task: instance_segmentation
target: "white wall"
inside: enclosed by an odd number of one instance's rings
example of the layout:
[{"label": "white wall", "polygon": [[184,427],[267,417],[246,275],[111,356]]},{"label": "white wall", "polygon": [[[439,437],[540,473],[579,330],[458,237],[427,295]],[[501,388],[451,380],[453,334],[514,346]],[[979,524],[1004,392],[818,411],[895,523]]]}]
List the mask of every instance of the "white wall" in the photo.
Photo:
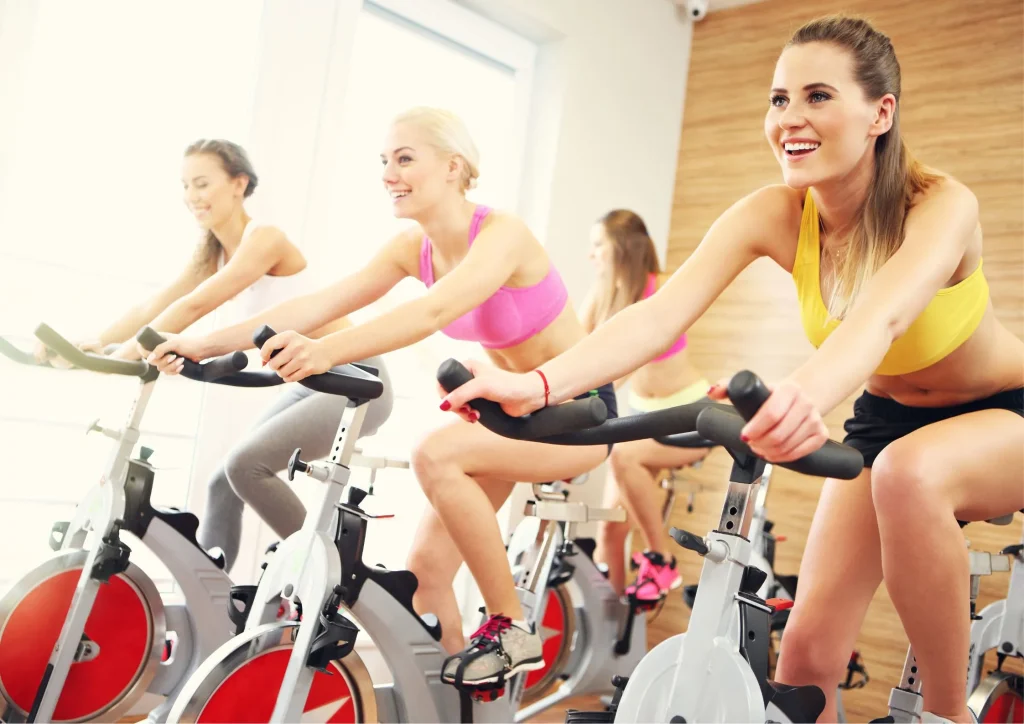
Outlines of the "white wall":
[{"label": "white wall", "polygon": [[692,30],[692,24],[679,15],[670,0],[518,0],[458,0],[462,4],[507,25],[538,43],[540,50],[534,81],[536,88],[521,212],[547,247],[578,304],[593,277],[585,258],[590,224],[613,207],[630,207],[644,218],[663,256],[667,244]]}]

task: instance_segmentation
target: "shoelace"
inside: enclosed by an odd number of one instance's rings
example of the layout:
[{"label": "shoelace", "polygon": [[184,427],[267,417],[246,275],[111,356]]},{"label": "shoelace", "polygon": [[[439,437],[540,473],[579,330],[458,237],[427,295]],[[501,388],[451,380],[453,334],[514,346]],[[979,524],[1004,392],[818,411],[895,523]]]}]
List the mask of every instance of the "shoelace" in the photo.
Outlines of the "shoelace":
[{"label": "shoelace", "polygon": [[512,624],[510,618],[499,614],[491,614],[479,629],[472,634],[471,639],[476,647],[480,645],[485,641],[490,642],[497,643],[501,632],[510,629]]}]

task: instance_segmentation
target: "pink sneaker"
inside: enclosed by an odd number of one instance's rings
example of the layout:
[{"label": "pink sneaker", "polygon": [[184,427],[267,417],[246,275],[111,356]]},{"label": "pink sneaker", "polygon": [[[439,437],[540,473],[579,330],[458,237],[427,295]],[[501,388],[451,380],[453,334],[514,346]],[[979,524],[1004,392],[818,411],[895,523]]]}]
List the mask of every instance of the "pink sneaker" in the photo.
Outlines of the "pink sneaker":
[{"label": "pink sneaker", "polygon": [[633,563],[639,570],[636,581],[625,589],[626,595],[635,595],[638,601],[647,602],[656,602],[666,595],[670,591],[682,586],[682,579],[676,567],[676,560],[674,556],[668,564],[660,553],[647,551],[642,553],[638,552],[633,555]]}]

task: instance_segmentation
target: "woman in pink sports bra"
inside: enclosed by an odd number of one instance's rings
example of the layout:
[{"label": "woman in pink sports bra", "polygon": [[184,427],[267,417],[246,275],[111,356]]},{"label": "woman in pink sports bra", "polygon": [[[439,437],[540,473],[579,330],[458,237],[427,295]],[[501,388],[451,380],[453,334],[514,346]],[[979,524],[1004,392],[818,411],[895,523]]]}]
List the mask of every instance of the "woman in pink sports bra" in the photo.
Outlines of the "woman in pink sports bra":
[{"label": "woman in pink sports bra", "polygon": [[[462,122],[450,112],[418,107],[395,118],[382,148],[383,182],[397,217],[419,222],[386,243],[368,265],[322,290],[286,302],[234,326],[197,338],[176,338],[154,350],[150,359],[161,367],[174,365],[173,354],[202,359],[250,347],[252,334],[262,323],[283,331],[262,347],[263,362],[290,382],[338,365],[399,349],[441,331],[457,339],[479,341],[493,365],[516,373],[531,370],[569,349],[587,335],[546,252],[523,221],[512,214],[480,207],[464,197],[478,176],[478,152]],[[540,482],[572,478],[596,467],[609,454],[606,446],[565,448],[506,439],[475,424],[467,407],[456,411],[467,416],[429,434],[412,449],[412,468],[432,507],[421,521],[407,564],[419,581],[413,605],[420,614],[435,613],[442,626],[442,644],[453,655],[444,665],[443,678],[452,683],[463,661],[462,681],[467,685],[484,684],[515,673],[543,668],[541,637],[524,622],[495,513],[518,482]],[[420,278],[427,293],[369,321],[316,340],[302,336],[328,320],[345,316],[377,300],[405,277]],[[461,617],[452,584],[463,559],[474,576],[490,615],[465,648]],[[596,391],[615,415],[615,392],[609,383]]]},{"label": "woman in pink sports bra", "polygon": [[[663,525],[660,497],[655,476],[660,470],[688,465],[705,457],[708,451],[667,447],[650,439],[615,445],[609,460],[614,480],[606,487],[605,506],[623,505],[629,513],[625,523],[600,522],[595,559],[607,564],[609,581],[618,593],[635,594],[639,601],[656,602],[682,583],[672,551],[674,546]],[[652,295],[660,283],[661,271],[655,247],[642,218],[631,210],[619,209],[608,212],[592,227],[590,258],[596,267],[597,279],[581,309],[581,317],[588,334],[624,308]],[[683,333],[669,349],[633,373],[617,381],[616,387],[629,383],[629,404],[636,412],[657,410],[695,401],[707,394],[709,383],[689,360],[686,350],[687,338]],[[625,588],[624,543],[632,525],[638,526],[644,537],[645,551],[632,556],[639,569],[636,581]]]}]

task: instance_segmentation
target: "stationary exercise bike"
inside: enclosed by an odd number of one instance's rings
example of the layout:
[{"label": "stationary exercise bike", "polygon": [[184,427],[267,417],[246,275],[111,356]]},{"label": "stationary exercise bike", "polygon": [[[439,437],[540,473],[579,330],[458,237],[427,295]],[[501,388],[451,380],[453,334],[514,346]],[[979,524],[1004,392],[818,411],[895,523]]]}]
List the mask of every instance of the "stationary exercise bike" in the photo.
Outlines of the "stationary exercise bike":
[{"label": "stationary exercise bike", "polygon": [[[568,698],[589,694],[614,694],[613,678],[628,676],[647,650],[646,615],[652,606],[633,597],[618,596],[609,584],[603,570],[593,562],[595,541],[584,537],[568,548],[569,555],[557,551],[538,628],[543,640],[544,668],[525,674],[522,690],[523,707],[516,713],[516,721],[525,721]],[[690,465],[666,470],[659,483],[666,495],[662,508],[663,525],[667,526],[677,495],[681,491],[688,494],[688,509],[692,511],[694,496],[699,485],[685,474],[700,467],[701,460]],[[536,537],[536,530],[525,518],[514,532],[509,549],[514,572],[523,552]],[[711,441],[666,439],[664,443],[681,447],[712,447]],[[561,482],[541,487],[541,498],[567,494]],[[572,484],[584,482],[587,475],[568,481]],[[556,691],[551,690],[557,682],[561,682]]]},{"label": "stationary exercise bike", "polygon": [[[570,712],[566,721],[615,721],[638,722],[814,721],[824,708],[825,696],[817,686],[792,687],[774,683],[767,677],[770,616],[792,602],[761,599],[757,594],[767,574],[749,565],[751,550],[749,536],[753,505],[766,464],[739,438],[741,429],[768,397],[768,391],[754,374],[742,371],[731,379],[727,392],[736,409],[706,401],[635,416],[620,418],[578,432],[527,437],[509,423],[498,405],[477,400],[470,404],[481,413],[480,422],[502,435],[557,444],[588,445],[651,438],[693,431],[724,446],[735,460],[719,528],[705,539],[674,528],[671,535],[684,547],[706,558],[688,632],[665,640],[646,655],[616,695],[613,712]],[[863,468],[863,457],[855,450],[831,441],[819,450],[799,460],[781,465],[806,474],[853,480]]]},{"label": "stationary exercise bike", "polygon": [[[594,540],[575,536],[579,524],[594,520],[625,521],[625,511],[596,509],[581,503],[570,503],[565,485],[584,482],[585,475],[571,481],[533,486],[535,499],[527,504],[526,516],[515,529],[509,544],[509,558],[526,618],[543,638],[544,668],[518,676],[509,695],[512,703],[520,702],[524,705],[515,714],[515,722],[525,721],[568,698],[588,694],[613,692],[612,678],[628,675],[646,652],[646,621],[644,608],[615,592],[593,559]],[[531,580],[530,570],[538,564],[550,571],[546,578]],[[545,524],[544,536],[538,539],[538,524]]]},{"label": "stationary exercise bike", "polygon": [[[148,460],[153,451],[142,447],[138,457],[130,457],[139,439],[139,428],[158,375],[156,369],[142,361],[128,362],[83,352],[44,324],[35,333],[50,349],[79,369],[140,378],[139,390],[123,429],[106,429],[94,423],[91,429],[116,441],[103,475],[77,507],[73,520],[54,524],[49,541],[55,555],[26,573],[0,600],[0,718],[6,722],[116,720],[147,692],[167,697],[149,716],[149,722],[164,722],[172,699],[195,666],[233,633],[228,614],[230,584],[222,557],[212,558],[194,539],[198,521],[194,514],[151,505],[155,471]],[[182,593],[184,604],[163,600],[149,576],[133,562],[126,533],[141,541],[169,569]],[[245,356],[240,353],[207,365],[186,364],[183,374],[207,381],[245,367]],[[37,364],[33,357],[0,338],[0,353],[21,364]]]},{"label": "stationary exercise bike", "polygon": [[[980,722],[1024,722],[1024,675],[1002,671],[1007,658],[1014,657],[1024,660],[1024,532],[1020,543],[1006,547],[997,555],[972,553],[972,575],[976,567],[975,557],[981,557],[980,564],[984,572],[1010,569],[1010,581],[1006,597],[987,606],[976,616],[971,628],[970,664],[968,671],[968,705],[977,716]],[[985,674],[983,669],[985,653],[996,649],[997,662],[996,669]],[[976,578],[972,576],[972,603],[977,594]],[[1008,516],[993,522],[1009,522],[1013,516]]]},{"label": "stationary exercise bike", "polygon": [[[415,614],[411,602],[418,584],[413,573],[366,566],[362,557],[369,515],[361,506],[367,491],[348,485],[351,466],[357,458],[354,447],[365,415],[365,403],[381,394],[383,386],[371,369],[348,364],[338,370],[306,378],[300,383],[317,391],[345,396],[348,400],[328,463],[306,463],[297,449],[287,467],[290,479],[299,471],[324,484],[318,504],[309,510],[302,529],[278,545],[254,590],[236,586],[239,615],[245,620],[242,632],[214,651],[185,684],[168,717],[171,722],[233,721],[298,721],[305,715],[336,721],[508,722],[514,718],[513,697],[492,688],[474,692],[462,691],[441,681],[440,672],[447,653],[440,644],[441,630],[435,616]],[[540,415],[529,426],[547,432],[585,419],[596,425],[595,410],[604,414],[602,402],[588,400],[572,404],[552,415]],[[360,633],[370,637],[389,668],[393,682],[374,684],[354,647]],[[240,372],[217,380],[222,384],[259,387],[282,383],[273,372]],[[531,566],[533,583],[547,582],[552,558],[547,553],[538,565]],[[541,516],[591,515],[586,509],[548,507]],[[161,340],[143,329],[139,341],[150,350]],[[300,612],[298,620],[280,619],[278,613],[285,598],[288,610]],[[265,326],[253,338],[259,347],[275,333]]]},{"label": "stationary exercise bike", "polygon": [[[966,691],[969,707],[979,722],[1012,723],[1024,721],[1024,676],[1001,670],[1008,657],[1024,658],[1024,559],[1024,541],[1009,546],[998,554],[969,550],[971,633]],[[908,647],[900,683],[890,691],[888,715],[874,720],[872,724],[907,724],[921,721],[923,709],[922,681],[912,647]],[[976,605],[981,578],[997,572],[1004,572],[1012,570],[1010,588],[1006,599],[994,602],[977,614]],[[997,650],[997,668],[983,678],[984,656],[991,650]],[[1012,522],[1013,514],[984,521],[996,525],[1007,525]]]},{"label": "stationary exercise bike", "polygon": [[[749,565],[765,573],[765,578],[756,594],[763,599],[795,600],[798,580],[797,575],[780,575],[775,570],[776,544],[784,541],[785,537],[774,535],[774,522],[767,518],[767,507],[766,503],[772,476],[772,466],[767,464],[761,477],[752,515],[748,537],[751,545],[751,556]],[[869,676],[859,652],[855,650],[848,661],[845,680],[839,684],[836,698],[838,722],[846,722],[841,691],[861,688],[869,682]],[[702,440],[691,432],[657,439],[662,444],[684,448],[706,447],[718,446],[712,441]],[[782,607],[771,619],[771,634],[781,639],[791,609]],[[697,594],[698,584],[684,586],[683,595],[684,602],[692,609]],[[769,675],[773,674],[777,655],[778,644],[774,640],[769,648]],[[679,475],[673,470],[673,476]]]}]

